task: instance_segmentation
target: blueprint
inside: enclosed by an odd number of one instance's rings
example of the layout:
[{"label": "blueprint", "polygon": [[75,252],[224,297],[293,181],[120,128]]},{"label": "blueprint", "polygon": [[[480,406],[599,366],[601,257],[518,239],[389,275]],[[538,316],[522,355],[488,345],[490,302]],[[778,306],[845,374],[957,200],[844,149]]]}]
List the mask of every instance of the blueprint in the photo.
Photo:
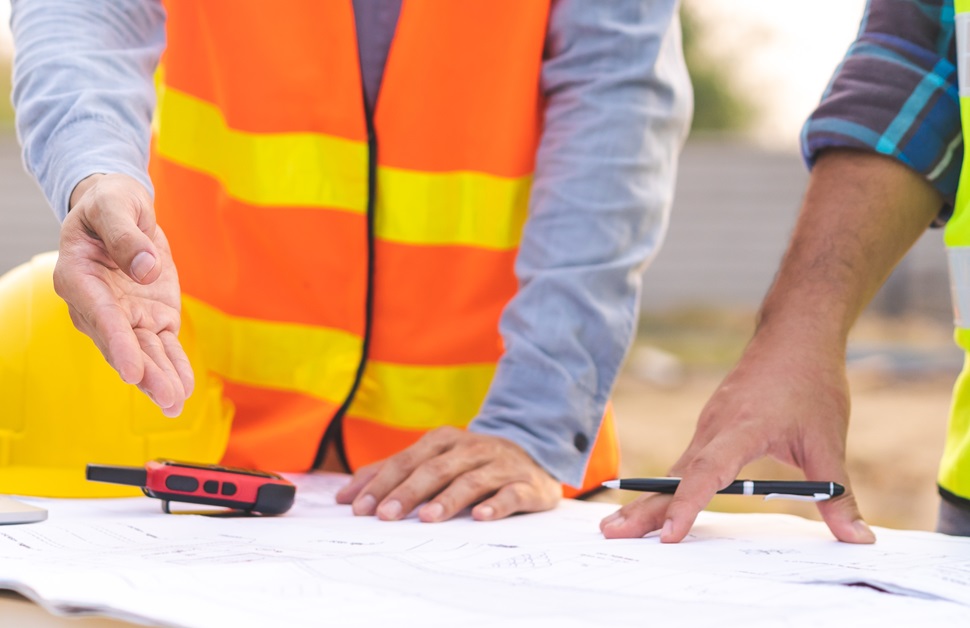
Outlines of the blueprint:
[{"label": "blueprint", "polygon": [[554,511],[484,523],[462,517],[448,523],[424,524],[412,518],[397,523],[352,516],[349,507],[335,504],[334,493],[347,477],[336,475],[297,476],[297,504],[288,515],[274,518],[220,518],[162,514],[158,502],[147,498],[111,500],[31,500],[49,510],[48,522],[0,528],[0,587],[18,591],[53,611],[65,614],[99,613],[151,625],[196,627],[219,626],[376,626],[644,626],[661,619],[664,626],[743,625],[749,626],[886,625],[966,625],[970,617],[970,541],[928,533],[876,529],[879,540],[873,547],[837,544],[823,524],[790,516],[703,513],[688,540],[678,545],[661,545],[656,537],[605,541],[598,532],[598,521],[616,508],[608,504],[565,501]]}]

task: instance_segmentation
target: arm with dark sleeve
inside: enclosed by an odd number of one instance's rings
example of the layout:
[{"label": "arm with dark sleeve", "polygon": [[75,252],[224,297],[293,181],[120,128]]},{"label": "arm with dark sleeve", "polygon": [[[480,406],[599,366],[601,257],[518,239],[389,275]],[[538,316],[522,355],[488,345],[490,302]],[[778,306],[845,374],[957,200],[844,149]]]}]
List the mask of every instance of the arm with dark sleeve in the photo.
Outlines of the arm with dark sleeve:
[{"label": "arm with dark sleeve", "polygon": [[23,147],[25,167],[35,176],[59,219],[65,218],[71,193],[79,181],[94,173],[119,173],[129,175],[152,191],[147,171],[151,120],[155,99],[152,76],[164,46],[164,10],[158,0],[13,0],[11,23],[15,45],[13,100],[17,116],[17,131]]},{"label": "arm with dark sleeve", "polygon": [[802,134],[803,155],[810,168],[824,151],[833,148],[846,148],[878,153],[894,158],[923,176],[945,199],[938,223],[946,220],[952,210],[963,157],[963,148],[955,56],[953,1],[941,0],[872,0],[868,5],[857,40],[853,43],[826,90],[818,107],[807,121]]},{"label": "arm with dark sleeve", "polygon": [[516,266],[519,290],[502,315],[501,329],[506,349],[482,409],[470,429],[513,440],[559,481],[579,486],[614,380],[634,336],[643,270],[662,242],[673,192],[676,160],[688,127],[691,108],[690,86],[681,54],[677,1],[617,0],[610,2],[560,0],[553,5],[541,82],[547,105],[528,217]]}]

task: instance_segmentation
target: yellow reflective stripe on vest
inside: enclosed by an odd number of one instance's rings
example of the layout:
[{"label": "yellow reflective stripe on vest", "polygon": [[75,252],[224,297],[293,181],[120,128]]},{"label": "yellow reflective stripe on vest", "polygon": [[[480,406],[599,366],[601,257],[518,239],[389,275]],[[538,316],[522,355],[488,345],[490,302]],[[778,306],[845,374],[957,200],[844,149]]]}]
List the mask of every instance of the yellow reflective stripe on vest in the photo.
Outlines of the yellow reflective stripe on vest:
[{"label": "yellow reflective stripe on vest", "polygon": [[[267,321],[231,316],[194,298],[183,295],[183,306],[194,325],[197,336],[205,340],[203,345],[207,364],[212,371],[228,380],[243,384],[298,392],[340,405],[346,397],[355,377],[361,350],[361,339],[353,334],[333,329]],[[495,368],[494,364],[473,364],[438,367],[402,365],[375,361],[369,361],[350,411],[351,415],[406,429],[427,430],[442,425],[464,426],[475,416],[491,382]]]},{"label": "yellow reflective stripe on vest", "polygon": [[[367,199],[367,145],[362,143],[316,133],[251,133],[230,129],[218,107],[169,87],[161,87],[155,126],[157,152],[173,162],[207,174],[219,181],[229,195],[251,205],[320,207],[364,213]],[[381,166],[378,170],[378,208],[375,218],[375,235],[384,240],[419,245],[462,245],[509,251],[517,246],[527,214],[532,176],[503,177],[477,172],[421,172]]]},{"label": "yellow reflective stripe on vest", "polygon": [[[208,367],[225,379],[256,386],[301,392],[340,404],[349,392],[356,375],[362,344],[361,337],[334,329],[268,321],[232,316],[194,298],[183,295],[183,307],[193,322],[202,343]],[[323,354],[329,359],[313,359]]]},{"label": "yellow reflective stripe on vest", "polygon": [[218,181],[230,196],[253,205],[323,207],[362,213],[366,211],[367,195],[367,146],[363,143],[320,134],[303,133],[255,134],[231,129],[216,106],[169,87],[159,90],[155,141],[157,153],[185,167],[208,174]]},{"label": "yellow reflective stripe on vest", "polygon": [[402,429],[429,430],[444,425],[464,427],[472,420],[479,410],[494,376],[495,364],[475,364],[443,367],[409,366],[369,360],[360,385],[347,414]]},{"label": "yellow reflective stripe on vest", "polygon": [[509,178],[472,172],[428,173],[381,166],[378,170],[378,207],[375,217],[375,234],[381,239],[416,245],[462,245],[499,250],[510,250],[518,246],[527,215],[532,176]]}]

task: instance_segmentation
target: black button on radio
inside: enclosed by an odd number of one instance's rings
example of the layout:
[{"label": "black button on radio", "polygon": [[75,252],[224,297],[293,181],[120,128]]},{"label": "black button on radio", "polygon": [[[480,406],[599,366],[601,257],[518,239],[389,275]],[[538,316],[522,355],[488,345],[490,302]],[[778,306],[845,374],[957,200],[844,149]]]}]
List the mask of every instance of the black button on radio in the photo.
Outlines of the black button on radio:
[{"label": "black button on radio", "polygon": [[222,485],[222,491],[221,491],[223,495],[230,496],[235,495],[237,491],[237,487],[234,483],[230,482],[224,482]]},{"label": "black button on radio", "polygon": [[185,492],[193,492],[197,490],[199,486],[199,483],[197,479],[189,476],[179,475],[169,475],[165,481],[165,485],[169,490]]},{"label": "black button on radio", "polygon": [[209,480],[204,482],[203,489],[206,493],[210,494],[214,494],[218,493],[219,486],[219,482],[215,480]]}]

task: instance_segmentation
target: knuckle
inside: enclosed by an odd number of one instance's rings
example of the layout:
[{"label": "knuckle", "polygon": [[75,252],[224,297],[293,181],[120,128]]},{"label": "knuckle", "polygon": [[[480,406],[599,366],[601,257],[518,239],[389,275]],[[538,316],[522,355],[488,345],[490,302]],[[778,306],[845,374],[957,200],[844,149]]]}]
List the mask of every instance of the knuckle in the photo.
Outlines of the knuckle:
[{"label": "knuckle", "polygon": [[397,474],[410,471],[417,465],[417,456],[410,448],[402,451],[396,454],[387,460],[383,470],[386,473]]},{"label": "knuckle", "polygon": [[716,460],[705,454],[699,454],[684,465],[687,475],[709,478],[715,479],[719,481],[723,472],[720,465]]},{"label": "knuckle", "polygon": [[502,496],[513,505],[517,505],[521,504],[527,500],[531,492],[526,484],[516,483],[506,486],[501,492]]},{"label": "knuckle", "polygon": [[426,442],[434,447],[441,447],[453,442],[457,439],[462,430],[460,430],[452,426],[441,426],[427,433],[424,438]]},{"label": "knuckle", "polygon": [[158,329],[158,334],[167,342],[171,342],[178,343],[178,335],[181,325],[181,319],[179,311],[175,308],[156,304],[151,310],[150,315],[155,324],[154,329]]},{"label": "knuckle", "polygon": [[135,238],[134,233],[119,226],[115,226],[108,229],[102,237],[103,242],[107,245],[109,249],[114,250],[125,249],[131,246]]},{"label": "knuckle", "polygon": [[138,211],[151,208],[151,199],[147,191],[141,185],[128,185],[127,188],[127,196],[130,207]]},{"label": "knuckle", "polygon": [[491,489],[491,483],[485,473],[476,470],[468,472],[461,476],[460,483],[465,490],[476,494],[481,494]]},{"label": "knuckle", "polygon": [[420,467],[421,473],[433,478],[441,478],[448,477],[453,474],[455,465],[445,457],[439,456],[424,462]]},{"label": "knuckle", "polygon": [[508,458],[504,457],[497,457],[496,447],[493,443],[479,439],[475,439],[466,443],[465,448],[468,456],[475,459],[494,459],[498,462],[509,462]]},{"label": "knuckle", "polygon": [[558,501],[563,495],[563,486],[558,480],[543,470],[538,470],[539,476],[537,483],[536,484],[541,487],[542,493],[548,495],[552,498]]}]

